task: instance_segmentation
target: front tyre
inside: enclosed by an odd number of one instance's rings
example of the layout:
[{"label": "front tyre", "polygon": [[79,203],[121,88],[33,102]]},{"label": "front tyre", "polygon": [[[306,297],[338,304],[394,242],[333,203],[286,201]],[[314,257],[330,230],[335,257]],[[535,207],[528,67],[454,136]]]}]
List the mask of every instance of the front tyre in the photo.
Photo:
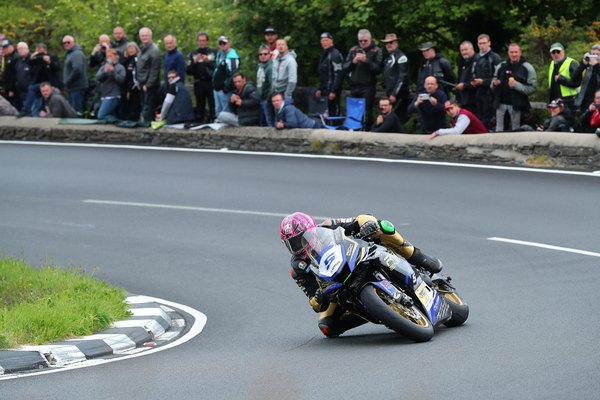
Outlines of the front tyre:
[{"label": "front tyre", "polygon": [[414,306],[410,307],[403,306],[392,299],[385,291],[378,287],[373,285],[367,285],[359,294],[360,299],[370,313],[387,326],[395,331],[408,338],[417,342],[424,342],[430,340],[434,333],[434,328],[428,319],[419,309]]},{"label": "front tyre", "polygon": [[453,327],[462,325],[467,319],[469,314],[469,308],[466,302],[462,299],[458,293],[454,291],[448,292],[440,291],[439,294],[445,298],[447,303],[452,311],[452,315],[451,319],[443,324],[449,327]]}]

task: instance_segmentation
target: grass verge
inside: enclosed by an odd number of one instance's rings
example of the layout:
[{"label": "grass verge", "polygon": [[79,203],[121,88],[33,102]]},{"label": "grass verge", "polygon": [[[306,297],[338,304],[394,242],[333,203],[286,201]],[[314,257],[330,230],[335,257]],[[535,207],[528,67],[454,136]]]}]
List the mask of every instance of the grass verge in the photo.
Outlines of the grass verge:
[{"label": "grass verge", "polygon": [[52,264],[39,268],[32,268],[28,261],[0,256],[0,349],[11,348],[26,344],[42,344],[52,341],[58,341],[74,337],[89,335],[109,327],[113,322],[127,318],[130,314],[127,303],[125,303],[126,295],[124,290],[113,287],[78,268],[61,268]]}]

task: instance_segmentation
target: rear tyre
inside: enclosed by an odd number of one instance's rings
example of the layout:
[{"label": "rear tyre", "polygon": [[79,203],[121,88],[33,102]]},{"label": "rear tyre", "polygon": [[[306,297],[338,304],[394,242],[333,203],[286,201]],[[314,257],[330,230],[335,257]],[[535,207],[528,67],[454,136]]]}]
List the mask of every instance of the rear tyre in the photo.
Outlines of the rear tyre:
[{"label": "rear tyre", "polygon": [[439,294],[445,298],[452,311],[452,315],[451,319],[443,324],[449,327],[453,327],[461,325],[467,320],[469,313],[469,308],[467,304],[460,296],[457,292],[453,291],[451,292],[439,292]]},{"label": "rear tyre", "polygon": [[403,306],[392,299],[385,291],[378,287],[373,285],[367,285],[359,295],[360,299],[366,307],[370,313],[391,329],[404,336],[417,342],[424,342],[430,340],[434,333],[434,329],[432,325],[425,315],[415,306],[409,307]]}]

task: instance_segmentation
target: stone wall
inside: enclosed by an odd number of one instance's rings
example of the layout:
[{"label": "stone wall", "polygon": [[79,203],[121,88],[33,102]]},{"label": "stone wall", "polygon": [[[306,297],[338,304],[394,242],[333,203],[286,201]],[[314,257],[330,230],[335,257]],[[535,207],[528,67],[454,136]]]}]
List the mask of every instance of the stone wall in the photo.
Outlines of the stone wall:
[{"label": "stone wall", "polygon": [[427,136],[418,135],[300,129],[284,130],[255,127],[225,127],[216,131],[209,128],[194,131],[162,128],[158,130],[147,128],[120,128],[110,125],[57,125],[55,119],[0,117],[0,140],[100,143],[119,143],[214,149],[221,149],[295,153],[316,153],[338,155],[391,158],[486,162],[519,165],[534,165],[548,167],[588,169],[600,169],[600,139],[594,134],[586,134],[543,132],[498,133],[475,135],[449,135],[429,140]]}]

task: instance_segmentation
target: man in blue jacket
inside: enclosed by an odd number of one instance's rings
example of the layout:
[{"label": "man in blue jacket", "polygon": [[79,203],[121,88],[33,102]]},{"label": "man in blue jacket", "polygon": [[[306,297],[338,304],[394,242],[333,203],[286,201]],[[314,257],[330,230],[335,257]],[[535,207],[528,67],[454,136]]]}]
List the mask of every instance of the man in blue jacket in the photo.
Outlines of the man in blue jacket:
[{"label": "man in blue jacket", "polygon": [[320,124],[308,117],[293,105],[293,100],[290,98],[284,100],[284,93],[274,93],[272,96],[272,103],[276,113],[275,118],[277,130],[287,128],[291,129],[295,128],[316,129],[320,129]]},{"label": "man in blue jacket", "polygon": [[447,97],[445,93],[438,89],[437,79],[433,76],[430,76],[425,79],[425,89],[417,93],[407,110],[409,115],[418,110],[421,123],[421,134],[430,134],[440,129],[446,128],[446,114],[444,108]]},{"label": "man in blue jacket", "polygon": [[174,70],[177,71],[179,77],[182,82],[186,81],[185,80],[185,74],[186,64],[185,59],[183,55],[177,48],[177,42],[176,38],[172,35],[167,35],[164,40],[165,47],[167,51],[164,53],[163,60],[165,92],[169,86],[168,71]]}]

